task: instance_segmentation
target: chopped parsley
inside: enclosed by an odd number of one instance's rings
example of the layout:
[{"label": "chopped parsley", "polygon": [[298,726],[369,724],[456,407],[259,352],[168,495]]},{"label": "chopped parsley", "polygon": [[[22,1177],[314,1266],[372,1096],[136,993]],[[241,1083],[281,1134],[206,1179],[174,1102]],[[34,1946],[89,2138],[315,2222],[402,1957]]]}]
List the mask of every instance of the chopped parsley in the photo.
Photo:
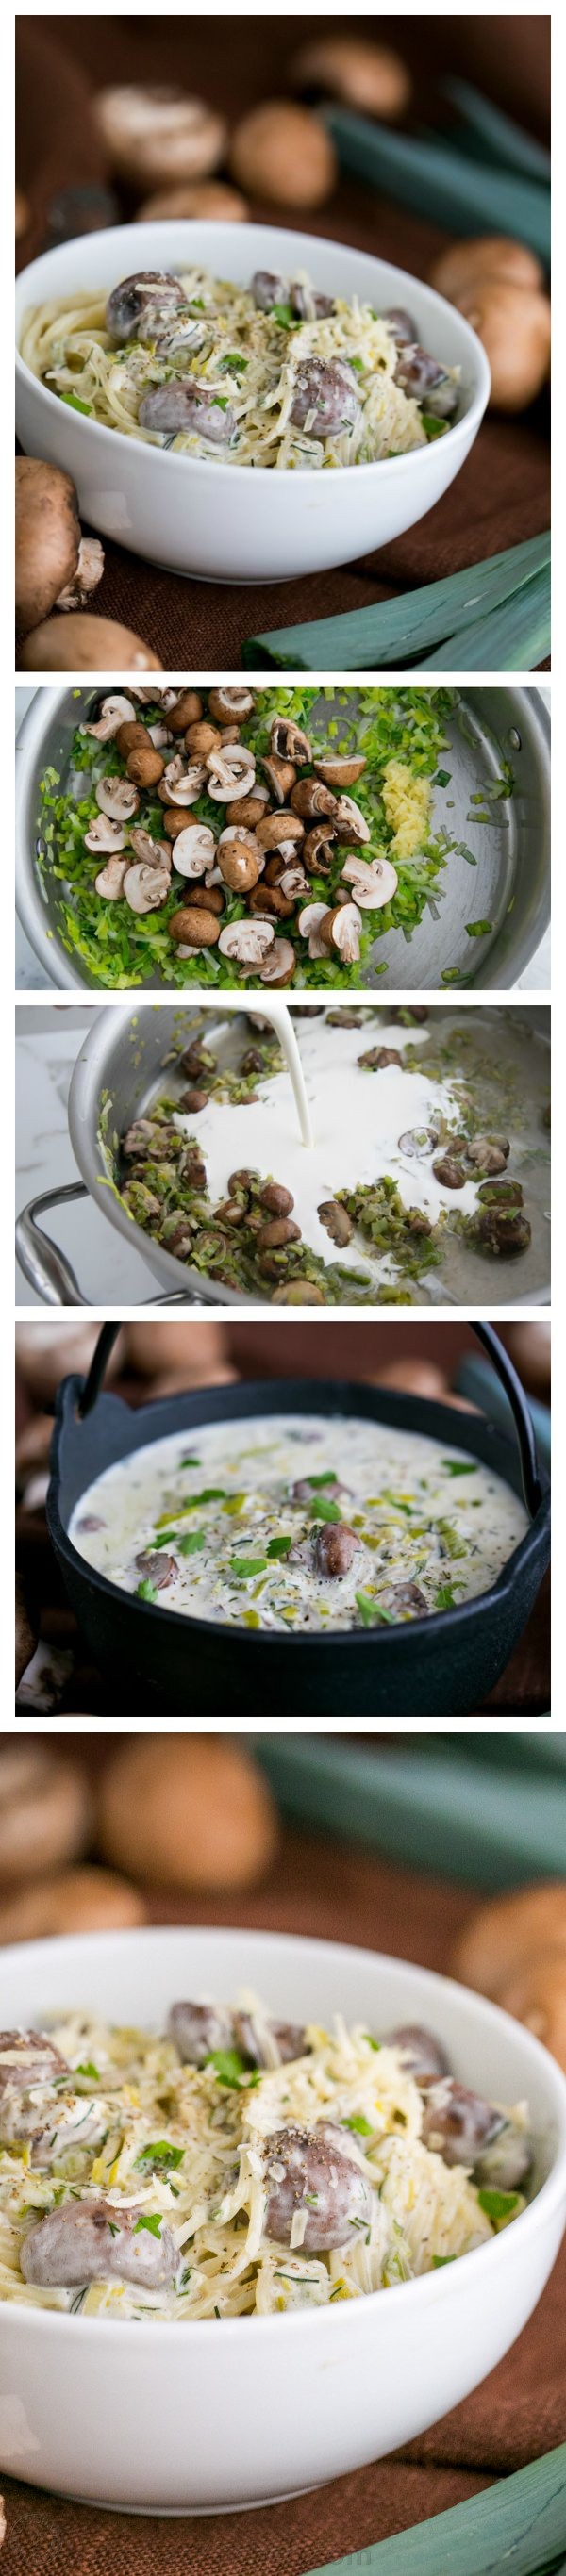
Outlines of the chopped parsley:
[{"label": "chopped parsley", "polygon": [[[369,2136],[373,2134],[371,2123],[368,2122],[364,2115],[358,2114],[344,2119],[340,2124],[350,2130],[364,2136]],[[370,2044],[374,2046],[375,2042]]]},{"label": "chopped parsley", "polygon": [[76,2074],[90,2081],[99,2081],[98,2071],[95,2065],[89,2061],[85,2061],[78,2065],[75,2071]]},{"label": "chopped parsley", "polygon": [[160,2213],[143,2213],[136,2222],[133,2233],[145,2231],[150,2233],[159,2241],[161,2236],[162,2219]]},{"label": "chopped parsley", "polygon": [[149,1580],[144,1579],[136,1586],[136,1596],[148,1602],[155,1603],[158,1599],[158,1592],[155,1586]]},{"label": "chopped parsley", "polygon": [[482,2210],[492,2222],[496,2223],[510,2215],[519,2205],[520,2196],[517,2192],[483,2188],[478,2191],[478,2202]]},{"label": "chopped parsley", "polygon": [[158,2172],[166,2179],[169,2172],[177,2169],[183,2161],[184,2150],[173,2145],[166,2139],[145,2145],[135,2160],[135,2170],[144,2173]]},{"label": "chopped parsley", "polygon": [[266,1570],[268,1561],[267,1556],[255,1558],[247,1558],[243,1556],[236,1556],[230,1560],[230,1573],[243,1580],[247,1579]]},{"label": "chopped parsley", "polygon": [[249,2068],[243,2055],[235,2048],[211,2052],[205,2062],[213,2068],[218,2082],[230,2089],[241,2089],[242,2085],[249,2087],[255,2085],[260,2081],[258,2072]]}]

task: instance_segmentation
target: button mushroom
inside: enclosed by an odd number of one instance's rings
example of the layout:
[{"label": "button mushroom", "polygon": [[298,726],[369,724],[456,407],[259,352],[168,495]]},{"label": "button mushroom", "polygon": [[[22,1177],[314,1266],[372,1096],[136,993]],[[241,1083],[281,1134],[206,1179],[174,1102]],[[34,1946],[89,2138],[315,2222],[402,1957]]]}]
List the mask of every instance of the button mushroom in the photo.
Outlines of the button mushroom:
[{"label": "button mushroom", "polygon": [[417,343],[407,348],[403,348],[397,362],[395,373],[395,381],[407,396],[421,402],[425,400],[428,408],[438,417],[450,417],[456,409],[459,396],[458,381],[428,352]]},{"label": "button mushroom", "polygon": [[515,1208],[490,1208],[477,1219],[477,1233],[483,1249],[497,1256],[514,1257],[528,1249],[531,1241],[531,1228],[529,1220]]},{"label": "button mushroom", "polygon": [[298,916],[298,929],[302,937],[308,939],[308,956],[313,959],[324,959],[327,955],[327,946],[321,935],[321,924],[328,919],[328,910],[323,902],[308,904]]},{"label": "button mushroom", "polygon": [[182,2062],[202,2067],[215,2051],[229,2047],[233,2040],[232,2017],[228,2011],[212,2005],[180,2000],[172,2006],[168,2018],[168,2034],[178,2050]]},{"label": "button mushroom", "polygon": [[189,806],[195,803],[203,792],[207,784],[206,769],[203,763],[193,762],[189,765],[184,764],[182,754],[178,751],[164,769],[161,781],[161,801],[177,806]]},{"label": "button mushroom", "polygon": [[265,816],[267,806],[269,801],[267,789],[255,778],[250,793],[232,801],[232,814],[235,824],[255,828]]},{"label": "button mushroom", "polygon": [[130,720],[134,720],[134,730],[145,738],[146,728],[135,725],[133,704],[126,696],[110,695],[103,700],[100,715],[96,722],[81,726],[81,732],[103,743],[118,738],[123,725]]},{"label": "button mushroom", "polygon": [[209,754],[206,761],[207,781],[207,791],[213,801],[228,802],[250,793],[253,786],[255,774],[255,755],[243,746],[225,746]]},{"label": "button mushroom", "polygon": [[299,1306],[312,1304],[321,1305],[325,1303],[324,1291],[310,1280],[295,1276],[293,1280],[280,1285],[273,1293],[271,1301],[276,1304],[286,1304]]},{"label": "button mushroom", "polygon": [[135,745],[128,755],[126,764],[128,778],[138,786],[146,790],[158,786],[162,779],[164,771],[164,762],[161,754],[155,750],[148,739],[146,747]]},{"label": "button mushroom", "polygon": [[149,1582],[155,1590],[167,1589],[177,1572],[176,1558],[162,1550],[142,1550],[136,1557],[135,1562],[143,1580]]},{"label": "button mushroom", "polygon": [[338,814],[337,801],[329,788],[320,780],[311,777],[300,781],[292,790],[290,801],[293,813],[304,821],[316,822],[320,816],[327,817],[335,827]]},{"label": "button mushroom", "polygon": [[391,902],[397,889],[398,879],[396,870],[388,860],[375,857],[371,863],[362,861],[354,852],[343,861],[342,878],[352,885],[354,900],[361,910],[381,908]]},{"label": "button mushroom", "polygon": [[209,694],[209,710],[214,720],[224,724],[232,722],[242,723],[252,715],[254,706],[254,697],[252,691],[244,687],[220,686],[211,690]]},{"label": "button mushroom", "polygon": [[170,870],[142,863],[129,868],[125,876],[123,892],[130,909],[138,915],[145,915],[159,909],[167,899],[171,882]]},{"label": "button mushroom", "polygon": [[182,830],[175,838],[174,851],[168,855],[173,857],[175,870],[188,878],[200,878],[213,867],[216,847],[213,834],[209,826],[198,822]]},{"label": "button mushroom", "polygon": [[139,425],[150,432],[172,436],[181,434],[196,435],[212,445],[228,445],[236,429],[236,417],[229,402],[224,395],[217,395],[191,378],[184,380],[172,378],[169,382],[152,388],[142,397],[138,415]]},{"label": "button mushroom", "polygon": [[308,873],[314,875],[325,875],[330,871],[333,855],[333,834],[332,827],[326,827],[323,823],[314,826],[305,839],[301,854]]},{"label": "button mushroom", "polygon": [[84,837],[86,849],[95,853],[117,853],[123,850],[126,845],[128,837],[126,828],[101,813],[91,819]]},{"label": "button mushroom", "polygon": [[182,907],[170,916],[168,925],[169,933],[176,945],[183,947],[187,945],[193,952],[202,947],[213,946],[220,941],[219,922],[215,912],[207,908],[206,898],[203,894],[202,907]]},{"label": "button mushroom", "polygon": [[354,903],[349,903],[324,913],[320,926],[320,935],[326,950],[336,948],[344,964],[359,962],[360,956],[360,936],[362,928],[361,914]]},{"label": "button mushroom", "polygon": [[276,938],[264,959],[260,969],[260,979],[262,983],[270,985],[275,988],[288,986],[295,975],[296,963],[295,952],[289,940]]},{"label": "button mushroom", "polygon": [[338,793],[355,785],[368,765],[364,756],[327,756],[323,759],[315,759],[314,765],[316,774],[325,784]]},{"label": "button mushroom", "polygon": [[416,346],[418,339],[417,327],[411,315],[403,308],[389,308],[384,311],[382,318],[395,342],[399,348]]},{"label": "button mushroom", "polygon": [[304,2220],[300,2241],[305,2253],[322,2253],[353,2240],[359,2231],[369,2233],[372,2215],[371,2187],[360,2166],[348,2152],[341,2133],[334,2130],[330,2123],[321,2123],[310,2130],[291,2125],[275,2132],[265,2140],[264,2159],[269,2191],[264,2222],[266,2235],[277,2243],[289,2245],[295,2216],[300,2213]]},{"label": "button mushroom", "polygon": [[345,1523],[327,1523],[318,1530],[314,1545],[314,1568],[322,1577],[337,1580],[342,1579],[350,1569],[355,1557],[359,1553],[360,1541],[355,1532]]},{"label": "button mushroom", "polygon": [[333,142],[319,120],[302,107],[286,99],[265,100],[250,109],[235,129],[229,152],[229,173],[249,196],[289,207],[317,206],[330,196],[337,176],[337,165]]},{"label": "button mushroom", "polygon": [[256,309],[264,313],[271,312],[276,304],[285,305],[288,295],[288,283],[280,274],[258,270],[253,275],[250,284],[250,292]]},{"label": "button mushroom", "polygon": [[298,365],[290,414],[291,421],[307,434],[325,440],[345,430],[349,433],[357,426],[360,418],[359,396],[355,375],[346,361],[313,356]]},{"label": "button mushroom", "polygon": [[203,706],[201,696],[193,689],[173,692],[167,692],[163,701],[169,729],[175,736],[185,734],[190,724],[200,721],[203,715]]},{"label": "button mushroom", "polygon": [[83,2201],[74,2199],[49,2212],[25,2236],[19,2256],[24,2281],[40,2287],[73,2287],[93,2281],[116,2278],[129,2281],[141,2288],[155,2290],[171,2284],[180,2261],[172,2231],[159,2216],[148,2230],[143,2203],[121,2207],[119,2201],[90,2198]]},{"label": "button mushroom", "polygon": [[8,2087],[10,2091],[24,2091],[40,2085],[51,2085],[65,2077],[69,2082],[70,2072],[68,2062],[46,2035],[33,2029],[25,2030],[18,2028],[0,2032],[0,2097]]},{"label": "button mushroom", "polygon": [[350,796],[342,794],[339,799],[335,810],[334,823],[335,837],[339,843],[345,842],[355,846],[367,843],[371,839],[370,827],[360,808]]},{"label": "button mushroom", "polygon": [[273,717],[270,733],[270,752],[277,757],[291,762],[296,766],[303,766],[312,759],[312,748],[310,740],[306,733],[290,719],[282,715]]},{"label": "button mushroom", "polygon": [[34,458],[20,457],[16,463],[16,518],[15,537],[16,619],[19,632],[25,636],[44,622],[55,608],[67,611],[84,608],[101,578],[105,556],[97,539],[83,540],[79,523],[77,494],[71,478],[65,471]]},{"label": "button mushroom", "polygon": [[112,668],[128,671],[161,669],[161,663],[143,639],[132,630],[112,619],[78,612],[70,616],[52,615],[26,635],[20,654],[21,668],[25,670],[82,672],[107,671]]},{"label": "button mushroom", "polygon": [[293,905],[300,898],[309,894],[308,878],[299,862],[284,867],[278,880],[280,893]]},{"label": "button mushroom", "polygon": [[465,1174],[461,1167],[449,1153],[445,1153],[432,1163],[433,1173],[443,1186],[449,1189],[460,1189],[465,1186]]},{"label": "button mushroom", "polygon": [[435,1148],[438,1142],[438,1136],[435,1130],[424,1128],[416,1128],[402,1133],[398,1140],[399,1149],[409,1158],[426,1159]]},{"label": "button mushroom", "polygon": [[185,292],[180,280],[166,272],[149,271],[134,273],[119,283],[112,291],[107,301],[105,317],[108,334],[115,345],[122,346],[135,338],[153,338],[158,317],[169,317],[186,303]]},{"label": "button mushroom", "polygon": [[129,868],[129,858],[110,857],[105,867],[95,878],[95,890],[103,900],[108,900],[112,901],[121,899],[123,895],[125,877]]},{"label": "button mushroom", "polygon": [[272,753],[262,759],[261,763],[274,801],[279,806],[284,806],[296,781],[296,770],[294,764]]},{"label": "button mushroom", "polygon": [[100,91],[94,100],[95,112],[112,170],[136,190],[205,177],[217,168],[223,156],[226,132],[223,120],[207,103],[185,94],[180,87],[146,83],[113,85]]},{"label": "button mushroom", "polygon": [[95,790],[96,801],[102,813],[120,824],[126,823],[138,812],[140,801],[136,786],[127,779],[116,777],[109,777],[99,780]]},{"label": "button mushroom", "polygon": [[300,1240],[301,1230],[294,1220],[286,1215],[283,1214],[268,1218],[268,1222],[262,1225],[257,1234],[257,1248],[260,1253],[282,1249],[292,1242]]},{"label": "button mushroom", "polygon": [[504,2115],[485,2099],[451,2079],[446,2078],[428,2089],[421,2134],[424,2144],[439,2153],[447,2166],[462,2164],[472,2169],[505,2125]]},{"label": "button mushroom", "polygon": [[274,944],[274,932],[271,923],[263,919],[244,919],[227,926],[219,935],[219,952],[243,967],[246,972],[259,971],[265,963],[269,952]]},{"label": "button mushroom", "polygon": [[429,2031],[421,2026],[408,2025],[399,2027],[387,2034],[384,2045],[398,2050],[402,2057],[405,2069],[419,2087],[425,2087],[449,2074],[449,2062],[441,2045]]},{"label": "button mushroom", "polygon": [[220,747],[221,735],[217,727],[203,720],[189,724],[185,736],[185,747],[190,760],[205,761],[209,752]]},{"label": "button mushroom", "polygon": [[256,887],[260,874],[260,857],[251,840],[244,836],[241,840],[222,836],[218,846],[218,863],[223,881],[233,892],[244,893]]},{"label": "button mushroom", "polygon": [[406,1618],[426,1615],[428,1610],[426,1598],[416,1582],[407,1582],[396,1585],[390,1585],[381,1590],[379,1596],[379,1605],[391,1611],[395,1619],[402,1620]]},{"label": "button mushroom", "polygon": [[309,2051],[305,2026],[293,2025],[244,2012],[236,2012],[233,2017],[234,2036],[237,2044],[252,2064],[258,2067],[271,2067],[292,2062]]},{"label": "button mushroom", "polygon": [[403,1059],[399,1050],[383,1047],[378,1047],[365,1051],[357,1060],[358,1066],[363,1069],[376,1070],[384,1069],[392,1063],[402,1067]]},{"label": "button mushroom", "polygon": [[256,826],[256,839],[261,851],[280,850],[292,855],[295,847],[303,843],[304,837],[304,825],[299,814],[285,810],[278,813],[266,815]]},{"label": "button mushroom", "polygon": [[172,852],[168,842],[156,841],[144,826],[136,826],[130,833],[130,844],[136,859],[149,867],[166,868],[171,872],[172,860]]},{"label": "button mushroom", "polygon": [[126,720],[120,724],[116,737],[117,748],[122,757],[127,760],[132,749],[147,747],[149,735],[147,726],[136,720]]},{"label": "button mushroom", "polygon": [[335,1200],[319,1203],[317,1212],[321,1223],[334,1242],[341,1247],[345,1246],[350,1240],[353,1230],[352,1221],[345,1208]]},{"label": "button mushroom", "polygon": [[486,1177],[490,1177],[502,1172],[509,1157],[510,1149],[509,1141],[505,1139],[499,1140],[481,1136],[468,1142],[465,1147],[466,1159]]}]

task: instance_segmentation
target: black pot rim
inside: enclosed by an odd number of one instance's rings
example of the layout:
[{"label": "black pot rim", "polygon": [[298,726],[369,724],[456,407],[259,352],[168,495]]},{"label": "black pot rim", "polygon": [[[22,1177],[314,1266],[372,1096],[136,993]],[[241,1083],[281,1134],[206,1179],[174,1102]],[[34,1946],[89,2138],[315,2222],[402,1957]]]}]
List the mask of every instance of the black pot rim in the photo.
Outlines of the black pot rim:
[{"label": "black pot rim", "polygon": [[[127,1603],[147,1621],[159,1621],[165,1633],[188,1634],[202,1640],[217,1639],[220,1631],[244,1640],[251,1651],[272,1643],[287,1654],[294,1649],[328,1656],[336,1650],[336,1640],[356,1651],[384,1638],[392,1652],[398,1651],[399,1640],[406,1640],[407,1625],[417,1640],[457,1635],[475,1613],[495,1609],[512,1594],[519,1566],[537,1552],[539,1535],[550,1516],[550,1478],[541,1466],[542,1501],[526,1532],[508,1558],[495,1584],[452,1608],[391,1626],[323,1632],[303,1630],[297,1635],[245,1629],[243,1624],[196,1618],[145,1601],[111,1582],[75,1550],[59,1511],[60,1473],[60,1443],[65,1431],[65,1403],[82,1391],[83,1380],[72,1376],[62,1381],[57,1391],[46,1510],[49,1533],[58,1552],[94,1591],[117,1605]],[[356,1398],[388,1396],[389,1388],[369,1387],[364,1381],[283,1379],[238,1380],[236,1391],[256,1398],[261,1412],[277,1411],[283,1402],[306,1412],[325,1409],[318,1402],[304,1403],[305,1396],[326,1398],[335,1411],[342,1408],[335,1399],[348,1399],[348,1409],[354,1414]],[[409,1421],[407,1427],[445,1438],[455,1447],[466,1447],[466,1440],[456,1438],[453,1426],[480,1423],[516,1463],[512,1442],[483,1415],[463,1415],[461,1425],[455,1408],[402,1390],[392,1390],[397,1404],[407,1405],[409,1415],[443,1417],[446,1428],[432,1434],[426,1420]],[[133,1412],[135,1420],[142,1420],[178,1401],[176,1397],[151,1399]],[[178,1402],[183,1403],[192,1396],[221,1393],[229,1411],[232,1388],[211,1389],[180,1390]],[[113,1395],[110,1400],[122,1406],[128,1419],[134,1409]],[[158,1432],[155,1439],[169,1435]]]}]

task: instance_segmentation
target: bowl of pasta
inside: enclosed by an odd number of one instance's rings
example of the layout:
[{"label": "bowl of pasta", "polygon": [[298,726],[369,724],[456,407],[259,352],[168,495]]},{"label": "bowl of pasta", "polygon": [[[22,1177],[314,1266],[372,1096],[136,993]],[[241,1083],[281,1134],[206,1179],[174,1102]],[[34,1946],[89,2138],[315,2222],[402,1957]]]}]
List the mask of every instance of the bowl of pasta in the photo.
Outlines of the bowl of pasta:
[{"label": "bowl of pasta", "polygon": [[82,514],[94,529],[175,572],[222,581],[282,580],[351,559],[397,537],[439,500],[461,468],[477,433],[489,394],[489,367],[480,343],[462,316],[424,283],[366,253],[272,226],[167,221],[84,236],[45,253],[22,272],[17,285],[17,430],[25,452],[67,469],[76,484]]},{"label": "bowl of pasta", "polygon": [[566,2218],[566,2082],[531,2033],[474,1992],[409,1963],[348,1946],[256,1932],[176,1927],[70,1937],[3,1950],[0,1965],[0,2292],[2,2302],[0,2466],[24,2481],[95,2503],[152,2513],[204,2513],[272,2502],[355,2469],[415,2437],[467,2394],[507,2351],[537,2303],[558,2251]]}]

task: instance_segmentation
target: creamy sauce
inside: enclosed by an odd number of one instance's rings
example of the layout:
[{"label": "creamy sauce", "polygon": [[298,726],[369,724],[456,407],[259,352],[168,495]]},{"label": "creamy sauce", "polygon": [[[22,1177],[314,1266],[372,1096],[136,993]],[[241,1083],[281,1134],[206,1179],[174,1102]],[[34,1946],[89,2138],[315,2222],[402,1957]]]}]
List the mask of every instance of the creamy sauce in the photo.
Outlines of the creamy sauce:
[{"label": "creamy sauce", "polygon": [[[460,1449],[356,1417],[274,1414],[204,1427],[151,1444],[106,1471],[84,1494],[73,1515],[69,1535],[80,1554],[114,1584],[184,1615],[271,1630],[379,1627],[447,1608],[490,1587],[529,1526],[524,1505],[495,1473]],[[328,1571],[320,1556],[342,1525],[354,1541],[344,1572]]]},{"label": "creamy sauce", "polygon": [[[198,1116],[175,1114],[175,1124],[183,1134],[196,1136],[206,1164],[209,1195],[213,1204],[225,1197],[230,1173],[252,1163],[255,1169],[272,1176],[294,1194],[293,1216],[306,1243],[323,1261],[359,1271],[361,1257],[371,1275],[384,1274],[384,1258],[377,1259],[360,1233],[339,1253],[318,1216],[318,1207],[340,1189],[368,1185],[385,1172],[397,1182],[405,1205],[420,1207],[434,1224],[443,1210],[473,1215],[478,1203],[477,1182],[469,1181],[456,1193],[438,1181],[432,1169],[433,1148],[424,1162],[400,1148],[399,1138],[410,1129],[437,1127],[440,1114],[454,1125],[457,1111],[453,1088],[422,1071],[391,1064],[373,1072],[359,1065],[359,1056],[369,1048],[390,1047],[401,1051],[409,1036],[412,1046],[426,1045],[430,1031],[371,1022],[366,1026],[337,1030],[320,1018],[302,1020],[298,1034],[302,1070],[313,1136],[310,1149],[302,1142],[287,1082],[277,1073],[261,1082],[261,1097],[250,1105],[211,1100]],[[276,1029],[283,1044],[284,1021]]]}]

